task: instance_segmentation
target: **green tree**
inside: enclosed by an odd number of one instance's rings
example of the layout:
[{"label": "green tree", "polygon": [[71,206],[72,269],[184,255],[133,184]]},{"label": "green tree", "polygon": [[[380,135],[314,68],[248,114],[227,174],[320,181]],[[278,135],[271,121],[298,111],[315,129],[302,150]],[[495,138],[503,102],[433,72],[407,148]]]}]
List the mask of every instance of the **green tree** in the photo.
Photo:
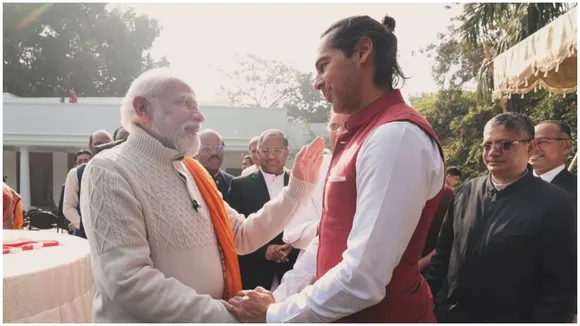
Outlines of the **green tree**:
[{"label": "green tree", "polygon": [[[434,61],[432,74],[442,91],[435,94],[425,94],[413,99],[415,105],[426,117],[434,127],[445,149],[447,165],[459,165],[467,176],[475,176],[485,172],[479,148],[485,123],[501,111],[498,101],[492,103],[489,90],[493,88],[492,67],[489,60],[521,38],[534,32],[566,10],[562,4],[491,4],[464,4],[462,14],[454,19],[446,33],[438,35],[439,43],[427,46],[423,51]],[[561,120],[570,125],[576,139],[576,94],[571,94],[565,97],[552,95],[541,89],[536,92],[524,96],[514,95],[507,102],[508,110],[527,114],[536,123],[548,119]],[[465,92],[464,89],[475,84],[477,92]],[[498,35],[497,28],[511,27]],[[537,9],[546,7],[546,16]],[[577,148],[574,147],[571,157],[575,154]]]},{"label": "green tree", "polygon": [[74,88],[78,96],[122,96],[126,91],[131,81],[146,69],[158,66],[169,66],[165,57],[157,63],[152,60],[149,51],[155,39],[159,36],[160,27],[156,21],[143,15],[138,16],[132,9],[123,12],[116,7],[109,11],[104,3],[87,3],[83,4],[63,3],[40,4],[34,3],[3,3],[4,15],[4,55],[4,91],[20,96],[39,97],[58,96],[65,88]]},{"label": "green tree", "polygon": [[314,77],[312,73],[299,73],[296,77],[298,85],[293,90],[286,105],[288,112],[288,118],[293,121],[307,122],[312,123],[327,123],[330,110],[330,105],[322,95],[321,92],[313,88],[314,81]]},{"label": "green tree", "polygon": [[297,85],[296,78],[298,71],[289,64],[281,61],[264,59],[252,54],[248,54],[244,56],[238,55],[236,60],[237,68],[228,72],[218,69],[226,78],[228,82],[220,87],[221,92],[227,96],[231,105],[238,106],[250,106],[270,108],[281,107],[287,102]]},{"label": "green tree", "polygon": [[227,83],[221,86],[221,93],[227,96],[232,106],[252,106],[269,108],[278,107],[287,108],[289,120],[303,122],[320,123],[327,122],[330,106],[318,91],[313,89],[314,77],[312,73],[303,73],[299,71],[290,64],[282,61],[264,59],[252,54],[248,54],[244,56],[238,56],[236,69],[226,72],[221,69],[217,69],[227,78]]}]

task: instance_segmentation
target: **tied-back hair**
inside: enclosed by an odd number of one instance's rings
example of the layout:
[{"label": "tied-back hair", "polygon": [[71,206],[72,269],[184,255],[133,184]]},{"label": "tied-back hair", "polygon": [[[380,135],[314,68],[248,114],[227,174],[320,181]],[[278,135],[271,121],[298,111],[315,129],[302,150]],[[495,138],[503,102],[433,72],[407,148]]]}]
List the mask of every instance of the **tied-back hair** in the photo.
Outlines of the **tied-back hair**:
[{"label": "tied-back hair", "polygon": [[485,126],[484,130],[497,127],[502,126],[508,131],[512,132],[516,132],[526,139],[530,140],[534,138],[535,134],[534,125],[531,119],[526,115],[514,112],[506,112],[497,115],[488,121]]},{"label": "tied-back hair", "polygon": [[394,33],[396,25],[394,18],[387,16],[384,17],[382,24],[376,20],[368,16],[353,16],[338,21],[322,34],[322,37],[332,32],[331,46],[342,51],[348,59],[352,56],[361,37],[368,37],[373,42],[374,83],[380,86],[387,87],[391,90],[400,83],[403,84],[405,79],[407,79],[397,61],[398,42]]}]

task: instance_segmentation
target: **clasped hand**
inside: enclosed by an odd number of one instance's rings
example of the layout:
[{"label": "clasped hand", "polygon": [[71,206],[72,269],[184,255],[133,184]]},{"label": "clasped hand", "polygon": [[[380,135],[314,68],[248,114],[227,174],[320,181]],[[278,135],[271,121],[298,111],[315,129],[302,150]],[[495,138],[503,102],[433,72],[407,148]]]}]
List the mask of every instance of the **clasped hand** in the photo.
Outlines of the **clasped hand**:
[{"label": "clasped hand", "polygon": [[275,300],[271,292],[261,287],[258,287],[254,290],[247,290],[241,291],[234,297],[226,301],[222,300],[222,303],[226,308],[238,321],[248,323],[265,323],[267,311],[270,305],[275,303]]},{"label": "clasped hand", "polygon": [[293,248],[291,244],[278,245],[272,244],[274,245],[269,245],[266,250],[265,257],[267,260],[272,261],[279,263],[284,263],[289,261],[288,257]]}]

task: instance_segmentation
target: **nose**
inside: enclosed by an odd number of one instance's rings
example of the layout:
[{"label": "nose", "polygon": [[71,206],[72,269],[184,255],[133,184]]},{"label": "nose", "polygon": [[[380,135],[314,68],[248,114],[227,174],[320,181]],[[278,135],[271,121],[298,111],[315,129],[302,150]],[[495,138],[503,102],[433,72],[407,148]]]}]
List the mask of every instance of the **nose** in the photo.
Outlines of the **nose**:
[{"label": "nose", "polygon": [[313,86],[314,89],[317,90],[321,90],[323,85],[323,84],[322,80],[318,75],[315,79]]},{"label": "nose", "polygon": [[493,146],[491,146],[491,148],[488,153],[489,156],[498,156],[502,154],[502,152],[500,150],[499,151],[495,145]]},{"label": "nose", "polygon": [[204,122],[205,118],[205,117],[199,109],[197,110],[195,110],[193,114],[194,119],[200,123]]}]

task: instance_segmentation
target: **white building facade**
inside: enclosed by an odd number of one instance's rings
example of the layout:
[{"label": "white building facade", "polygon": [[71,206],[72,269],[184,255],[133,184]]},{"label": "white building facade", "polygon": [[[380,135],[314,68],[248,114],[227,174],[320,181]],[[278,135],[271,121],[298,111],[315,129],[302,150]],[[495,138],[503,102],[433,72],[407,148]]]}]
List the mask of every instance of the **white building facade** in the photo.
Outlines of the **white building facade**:
[{"label": "white building facade", "polygon": [[[120,126],[120,116],[119,109],[122,98],[80,98],[78,103],[60,103],[59,98],[19,98],[5,93],[3,100],[3,173],[8,185],[20,193],[23,199],[23,210],[35,207],[50,209],[58,205],[62,186],[68,172],[72,167],[74,155],[78,150],[87,149],[89,136],[93,132],[102,129],[107,130],[111,133]],[[248,144],[251,138],[268,129],[280,129],[289,137],[291,154],[287,163],[288,168],[293,164],[292,159],[297,150],[316,135],[326,136],[325,124],[303,124],[289,123],[285,109],[271,108],[244,108],[200,104],[200,108],[206,119],[202,127],[216,130],[223,136],[226,147],[223,169],[234,175],[240,175],[242,157],[248,154]]]}]

